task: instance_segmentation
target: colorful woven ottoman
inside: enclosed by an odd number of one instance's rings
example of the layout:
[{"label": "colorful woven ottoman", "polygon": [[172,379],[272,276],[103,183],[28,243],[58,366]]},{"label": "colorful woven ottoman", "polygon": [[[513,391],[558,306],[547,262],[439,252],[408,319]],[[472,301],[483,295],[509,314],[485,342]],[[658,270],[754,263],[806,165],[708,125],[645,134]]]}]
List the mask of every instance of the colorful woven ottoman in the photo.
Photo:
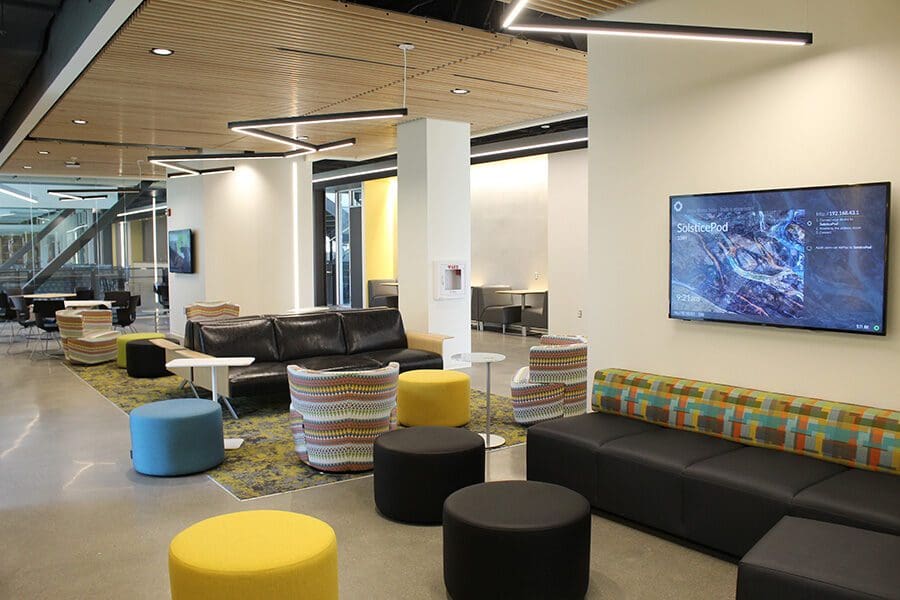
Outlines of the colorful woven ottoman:
[{"label": "colorful woven ottoman", "polygon": [[255,510],[221,515],[198,522],[176,535],[169,547],[169,571],[172,600],[214,599],[219,600],[338,600],[337,542],[333,529],[323,521],[297,513],[271,510]]},{"label": "colorful woven ottoman", "polygon": [[469,486],[450,495],[444,504],[443,527],[443,569],[446,588],[453,600],[470,600],[488,598],[520,598],[558,600],[584,599],[589,583],[591,528],[590,505],[584,497],[569,489],[549,483],[529,481],[498,481]]},{"label": "colorful woven ottoman", "polygon": [[403,426],[445,426],[454,427],[466,425],[470,419],[470,379],[468,375],[457,371],[424,369],[405,372],[399,375],[398,401],[398,421]]},{"label": "colorful woven ottoman", "polygon": [[165,335],[161,333],[131,333],[127,334],[123,334],[117,338],[117,364],[118,368],[127,368],[127,362],[126,347],[129,342],[137,340],[144,340],[165,338]]},{"label": "colorful woven ottoman", "polygon": [[444,501],[450,494],[465,487],[485,481],[485,441],[477,434],[462,428],[442,427],[412,427],[383,434],[376,438],[374,449],[374,495],[376,505],[381,514],[391,519],[403,522],[427,524],[441,524]]},{"label": "colorful woven ottoman", "polygon": [[216,466],[224,460],[224,439],[221,409],[217,403],[197,398],[183,398],[158,401],[142,405],[131,411],[129,418],[130,424],[133,466],[137,472],[147,475],[160,476],[175,476],[201,472]]}]

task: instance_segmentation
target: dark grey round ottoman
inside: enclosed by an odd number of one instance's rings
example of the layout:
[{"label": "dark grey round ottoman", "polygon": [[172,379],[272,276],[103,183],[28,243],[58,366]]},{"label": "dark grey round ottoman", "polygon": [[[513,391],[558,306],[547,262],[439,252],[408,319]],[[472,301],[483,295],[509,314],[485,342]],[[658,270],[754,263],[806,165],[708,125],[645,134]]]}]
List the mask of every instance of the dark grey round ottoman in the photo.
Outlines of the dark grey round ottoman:
[{"label": "dark grey round ottoman", "polygon": [[500,598],[566,600],[583,598],[587,592],[589,580],[591,516],[589,503],[583,496],[564,487],[541,482],[519,481],[505,481],[480,484],[461,489],[448,497],[444,505],[443,530],[443,564],[445,585],[453,600],[491,599]]},{"label": "dark grey round ottoman", "polygon": [[462,488],[484,481],[485,462],[483,438],[467,429],[424,426],[397,430],[377,436],[374,446],[374,493],[376,506],[383,515],[397,521],[424,524],[441,524],[444,501],[452,493]]},{"label": "dark grey round ottoman", "polygon": [[165,367],[166,359],[165,349],[155,344],[151,339],[129,341],[126,345],[126,366],[129,377],[136,378],[153,378],[171,375]]}]

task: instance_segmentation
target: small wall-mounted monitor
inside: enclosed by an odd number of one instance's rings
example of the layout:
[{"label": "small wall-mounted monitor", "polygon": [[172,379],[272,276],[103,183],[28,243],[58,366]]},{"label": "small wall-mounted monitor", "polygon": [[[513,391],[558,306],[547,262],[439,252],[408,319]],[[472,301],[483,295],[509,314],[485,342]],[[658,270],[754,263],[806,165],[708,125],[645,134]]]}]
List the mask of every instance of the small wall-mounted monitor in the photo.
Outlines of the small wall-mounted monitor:
[{"label": "small wall-mounted monitor", "polygon": [[169,231],[168,238],[169,270],[173,273],[194,273],[193,254],[193,237],[191,228],[182,230],[177,230]]}]

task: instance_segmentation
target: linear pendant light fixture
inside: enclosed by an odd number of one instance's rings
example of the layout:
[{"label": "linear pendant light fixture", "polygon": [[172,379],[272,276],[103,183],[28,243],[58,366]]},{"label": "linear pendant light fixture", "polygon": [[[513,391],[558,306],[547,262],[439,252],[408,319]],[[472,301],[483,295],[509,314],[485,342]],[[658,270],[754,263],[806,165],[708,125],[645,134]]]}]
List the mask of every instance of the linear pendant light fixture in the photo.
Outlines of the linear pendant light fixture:
[{"label": "linear pendant light fixture", "polygon": [[141,191],[136,188],[113,188],[73,189],[47,190],[48,194],[59,198],[63,202],[89,200],[106,198],[106,194],[112,193],[121,194],[136,194]]},{"label": "linear pendant light fixture", "polygon": [[287,158],[351,146],[356,143],[356,138],[351,138],[318,145],[294,138],[273,133],[264,129],[288,126],[398,118],[405,116],[409,113],[406,108],[388,109],[298,116],[279,118],[272,118],[229,122],[228,127],[233,131],[246,134],[291,146],[292,150],[284,154]]},{"label": "linear pendant light fixture", "polygon": [[0,186],[0,193],[34,204],[38,204],[38,200],[17,192]]},{"label": "linear pendant light fixture", "polygon": [[599,35],[726,42],[800,46],[813,44],[813,34],[809,32],[799,32],[669,24],[573,19],[546,16],[539,19],[532,18],[524,19],[518,18],[529,0],[520,0],[509,12],[503,24],[504,28],[510,31],[526,32]]}]

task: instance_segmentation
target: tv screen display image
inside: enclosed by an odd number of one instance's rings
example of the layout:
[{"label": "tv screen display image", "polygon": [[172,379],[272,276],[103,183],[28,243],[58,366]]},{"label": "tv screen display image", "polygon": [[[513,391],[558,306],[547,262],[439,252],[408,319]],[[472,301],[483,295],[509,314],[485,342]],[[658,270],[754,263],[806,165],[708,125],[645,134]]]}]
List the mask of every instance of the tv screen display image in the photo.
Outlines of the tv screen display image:
[{"label": "tv screen display image", "polygon": [[889,182],[869,184],[676,196],[670,197],[670,318],[733,322],[884,335],[890,186]]},{"label": "tv screen display image", "polygon": [[175,273],[193,273],[192,240],[192,230],[187,229],[183,230],[176,230],[168,232],[169,271]]}]

